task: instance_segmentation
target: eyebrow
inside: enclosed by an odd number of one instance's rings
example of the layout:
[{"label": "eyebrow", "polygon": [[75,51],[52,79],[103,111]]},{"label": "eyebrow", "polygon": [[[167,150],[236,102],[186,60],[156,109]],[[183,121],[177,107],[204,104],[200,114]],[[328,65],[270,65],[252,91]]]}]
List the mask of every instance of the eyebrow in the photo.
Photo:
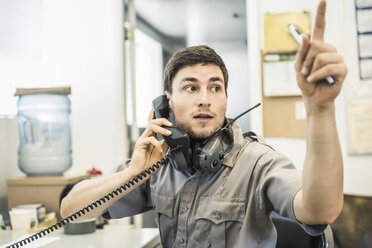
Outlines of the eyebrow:
[{"label": "eyebrow", "polygon": [[183,78],[181,81],[181,83],[184,82],[195,82],[199,81],[195,78],[191,77],[185,77],[187,78]]},{"label": "eyebrow", "polygon": [[209,79],[211,80],[209,81],[214,82],[218,81],[223,82],[223,79],[219,77],[213,77]]},{"label": "eyebrow", "polygon": [[[183,78],[181,81],[181,83],[186,82],[198,82],[198,79],[197,79],[193,77],[185,77],[187,78]],[[211,77],[209,80],[209,82],[214,82],[221,81],[219,82],[223,83],[223,79],[219,77]]]}]

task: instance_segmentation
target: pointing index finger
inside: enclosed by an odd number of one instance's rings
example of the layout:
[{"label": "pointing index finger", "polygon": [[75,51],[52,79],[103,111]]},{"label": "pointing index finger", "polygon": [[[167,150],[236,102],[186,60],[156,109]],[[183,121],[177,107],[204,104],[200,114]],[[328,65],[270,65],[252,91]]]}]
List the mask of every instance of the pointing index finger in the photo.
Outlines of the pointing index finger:
[{"label": "pointing index finger", "polygon": [[325,22],[326,4],[326,0],[320,0],[318,6],[315,21],[315,25],[314,27],[312,39],[315,40],[319,40],[323,41],[324,37],[325,26]]}]

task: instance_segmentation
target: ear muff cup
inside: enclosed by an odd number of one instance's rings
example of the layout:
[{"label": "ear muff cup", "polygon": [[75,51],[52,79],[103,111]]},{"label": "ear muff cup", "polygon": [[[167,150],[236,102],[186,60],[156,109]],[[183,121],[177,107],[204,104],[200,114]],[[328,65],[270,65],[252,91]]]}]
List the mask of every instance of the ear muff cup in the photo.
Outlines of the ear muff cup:
[{"label": "ear muff cup", "polygon": [[219,137],[214,137],[208,141],[203,147],[199,147],[195,155],[196,157],[195,159],[197,167],[198,167],[204,172],[215,172],[219,170],[221,168],[224,157],[222,141]]}]

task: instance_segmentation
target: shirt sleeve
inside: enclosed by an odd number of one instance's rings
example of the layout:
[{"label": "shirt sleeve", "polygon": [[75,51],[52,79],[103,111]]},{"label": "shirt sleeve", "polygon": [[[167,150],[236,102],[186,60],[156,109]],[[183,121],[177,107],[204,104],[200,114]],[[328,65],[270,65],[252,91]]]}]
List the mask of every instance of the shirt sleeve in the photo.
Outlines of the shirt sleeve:
[{"label": "shirt sleeve", "polygon": [[[113,218],[113,219],[126,217],[131,216],[145,212],[152,209],[149,205],[148,195],[147,191],[149,179],[147,181],[136,188],[126,195],[122,197],[107,209],[105,213],[102,216],[107,219]],[[124,165],[120,165],[113,171],[115,172],[126,168],[131,160],[127,160]]]},{"label": "shirt sleeve", "polygon": [[148,200],[146,191],[146,187],[147,181],[129,193],[121,198],[107,209],[108,214],[104,215],[104,217],[114,218],[113,219],[126,217],[142,213],[152,209],[152,208],[148,206]]},{"label": "shirt sleeve", "polygon": [[270,149],[270,150],[259,159],[258,164],[260,180],[259,187],[259,195],[260,201],[263,205],[266,211],[275,211],[280,215],[291,219],[297,222],[309,235],[316,236],[322,233],[326,229],[327,225],[307,225],[298,221],[295,216],[293,204],[295,196],[302,186],[302,176],[300,171],[296,169],[292,162],[286,157],[280,153]]}]

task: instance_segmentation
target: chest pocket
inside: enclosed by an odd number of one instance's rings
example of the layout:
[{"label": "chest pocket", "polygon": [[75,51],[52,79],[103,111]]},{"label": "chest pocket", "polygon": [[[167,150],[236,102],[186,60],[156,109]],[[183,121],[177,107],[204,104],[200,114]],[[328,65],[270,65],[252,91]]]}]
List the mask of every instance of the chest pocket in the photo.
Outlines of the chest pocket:
[{"label": "chest pocket", "polygon": [[227,247],[233,247],[233,246],[238,238],[244,221],[245,213],[245,205],[246,199],[242,198],[234,199],[207,197],[201,197],[199,203],[195,216],[196,228],[196,233],[198,233],[197,241],[205,247],[210,246],[214,248]]},{"label": "chest pocket", "polygon": [[175,224],[175,220],[173,214],[174,205],[175,197],[173,196],[162,195],[152,192],[151,192],[154,211],[154,217],[155,221],[159,228],[161,240],[162,244],[164,248],[171,247],[175,239],[175,234],[176,229]]}]

